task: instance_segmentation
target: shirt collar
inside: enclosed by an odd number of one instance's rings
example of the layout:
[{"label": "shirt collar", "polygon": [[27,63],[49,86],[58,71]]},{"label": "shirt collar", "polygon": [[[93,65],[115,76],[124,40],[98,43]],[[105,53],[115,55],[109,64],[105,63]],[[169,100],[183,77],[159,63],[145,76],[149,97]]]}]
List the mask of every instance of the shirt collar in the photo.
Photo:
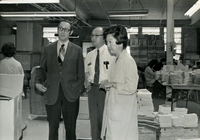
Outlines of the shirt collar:
[{"label": "shirt collar", "polygon": [[[105,49],[107,49],[107,46],[105,44],[99,48],[100,53],[101,52]],[[95,48],[97,52],[97,50],[99,49]]]},{"label": "shirt collar", "polygon": [[60,42],[62,41],[58,41],[58,43],[59,49],[63,43],[64,44],[65,51],[68,45],[69,41],[68,39],[65,43]]},{"label": "shirt collar", "polygon": [[14,59],[14,57],[5,57],[5,59]]}]

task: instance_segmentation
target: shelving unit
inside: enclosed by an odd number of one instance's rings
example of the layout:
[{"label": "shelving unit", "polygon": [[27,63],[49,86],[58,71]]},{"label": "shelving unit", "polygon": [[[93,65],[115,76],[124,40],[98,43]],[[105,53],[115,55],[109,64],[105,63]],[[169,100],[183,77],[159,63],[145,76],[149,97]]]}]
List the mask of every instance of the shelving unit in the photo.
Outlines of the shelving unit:
[{"label": "shelving unit", "polygon": [[160,35],[130,35],[130,51],[131,55],[135,60],[137,64],[137,65],[142,67],[146,66],[148,62],[152,59],[158,59],[158,60],[164,57],[165,57],[164,48],[164,41],[162,36]]},{"label": "shelving unit", "polygon": [[[132,35],[134,34],[130,35],[130,53],[132,57],[133,57],[136,62],[137,66],[142,67],[140,68],[145,68],[150,60],[155,59],[161,60],[160,59],[165,57],[164,48],[164,41],[162,36],[160,35]],[[144,80],[142,76],[142,73],[139,72],[140,77],[139,80],[138,88],[146,88],[144,84]]]}]

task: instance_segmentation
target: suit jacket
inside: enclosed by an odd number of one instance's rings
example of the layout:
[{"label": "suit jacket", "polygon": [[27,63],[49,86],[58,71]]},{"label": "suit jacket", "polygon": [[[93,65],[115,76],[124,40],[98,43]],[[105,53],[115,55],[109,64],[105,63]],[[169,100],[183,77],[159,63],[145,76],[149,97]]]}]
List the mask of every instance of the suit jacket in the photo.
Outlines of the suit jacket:
[{"label": "suit jacket", "polygon": [[36,83],[40,83],[47,87],[47,91],[44,94],[45,103],[48,105],[53,105],[56,101],[58,97],[60,84],[61,84],[64,94],[66,98],[69,102],[72,102],[78,99],[83,91],[84,83],[84,63],[82,51],[80,47],[70,42],[69,41],[67,49],[66,51],[64,60],[62,64],[62,66],[60,66],[58,62],[57,49],[57,41],[47,46],[46,46],[42,55],[41,60],[40,68],[36,70]]}]

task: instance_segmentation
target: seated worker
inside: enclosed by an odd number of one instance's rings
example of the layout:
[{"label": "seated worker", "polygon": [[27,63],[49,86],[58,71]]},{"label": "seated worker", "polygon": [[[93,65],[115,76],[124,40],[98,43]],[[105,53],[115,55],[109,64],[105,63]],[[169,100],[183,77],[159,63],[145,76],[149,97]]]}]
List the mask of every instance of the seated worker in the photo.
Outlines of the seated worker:
[{"label": "seated worker", "polygon": [[157,112],[159,108],[159,105],[165,104],[165,100],[166,96],[165,92],[165,87],[157,80],[156,79],[156,74],[154,68],[153,70],[154,66],[158,63],[158,60],[156,59],[154,59],[150,61],[145,69],[145,72],[144,73],[147,86],[147,88],[151,93],[152,91],[152,98],[154,107],[154,111],[156,111]]},{"label": "seated worker", "polygon": [[156,80],[156,74],[153,68],[158,62],[158,60],[156,59],[154,59],[150,61],[144,71],[145,80],[146,80],[147,89],[151,91],[152,92],[151,88],[153,84]]}]

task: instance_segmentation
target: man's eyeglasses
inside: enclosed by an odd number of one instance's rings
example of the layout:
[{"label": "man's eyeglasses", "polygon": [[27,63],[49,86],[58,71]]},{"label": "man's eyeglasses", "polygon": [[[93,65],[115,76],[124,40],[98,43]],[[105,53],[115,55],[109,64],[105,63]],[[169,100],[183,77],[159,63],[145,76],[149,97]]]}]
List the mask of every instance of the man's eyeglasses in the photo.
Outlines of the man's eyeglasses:
[{"label": "man's eyeglasses", "polygon": [[70,29],[61,27],[58,27],[58,29],[59,31],[70,32]]},{"label": "man's eyeglasses", "polygon": [[96,37],[103,36],[103,34],[97,35],[93,35],[93,34],[89,37],[93,38],[91,37]]}]

